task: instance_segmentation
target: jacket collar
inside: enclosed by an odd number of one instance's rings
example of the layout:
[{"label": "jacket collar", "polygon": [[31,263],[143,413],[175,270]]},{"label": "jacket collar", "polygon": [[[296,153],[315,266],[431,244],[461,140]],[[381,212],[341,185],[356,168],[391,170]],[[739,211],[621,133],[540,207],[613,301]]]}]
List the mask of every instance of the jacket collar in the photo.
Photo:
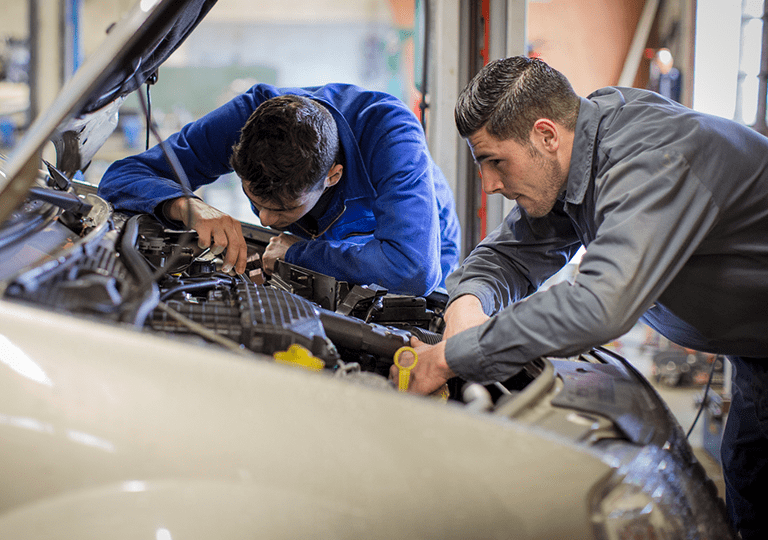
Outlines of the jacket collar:
[{"label": "jacket collar", "polygon": [[[345,103],[355,101],[354,95],[347,95],[341,96],[342,90],[348,94],[353,91],[347,86],[330,84],[324,86],[305,89],[297,92],[324,105],[331,113],[337,125],[340,143],[345,154],[345,167],[344,172],[347,182],[343,182],[343,187],[337,195],[344,200],[348,200],[375,196],[375,192],[368,172],[365,166],[355,134],[346,119],[343,112],[334,105],[335,102]],[[357,114],[358,110],[354,110],[352,114]]]},{"label": "jacket collar", "polygon": [[565,197],[566,202],[572,204],[582,204],[590,180],[593,167],[593,160],[597,143],[597,133],[600,117],[598,106],[587,99],[580,98],[581,102],[575,130]]}]

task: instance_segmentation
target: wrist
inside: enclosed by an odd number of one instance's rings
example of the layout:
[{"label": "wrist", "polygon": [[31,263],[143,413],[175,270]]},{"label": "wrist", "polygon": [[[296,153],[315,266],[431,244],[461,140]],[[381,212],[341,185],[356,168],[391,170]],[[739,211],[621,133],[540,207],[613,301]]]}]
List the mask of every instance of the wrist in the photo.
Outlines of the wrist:
[{"label": "wrist", "polygon": [[438,365],[438,369],[441,375],[446,381],[456,376],[454,372],[448,364],[446,354],[446,341],[441,341],[440,345],[442,349],[439,359]]},{"label": "wrist", "polygon": [[170,199],[162,203],[161,210],[163,216],[170,220],[174,221],[185,222],[185,218],[187,213],[186,197],[179,197],[174,199]]}]

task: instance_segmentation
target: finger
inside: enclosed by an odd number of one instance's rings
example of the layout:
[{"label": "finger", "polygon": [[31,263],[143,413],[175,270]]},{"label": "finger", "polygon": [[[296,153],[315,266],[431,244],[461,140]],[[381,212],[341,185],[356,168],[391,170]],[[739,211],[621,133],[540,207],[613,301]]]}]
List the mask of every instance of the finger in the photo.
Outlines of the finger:
[{"label": "finger", "polygon": [[411,347],[416,348],[425,344],[421,341],[414,335],[415,336],[411,336],[410,341],[410,343]]},{"label": "finger", "polygon": [[207,226],[201,225],[197,227],[198,239],[198,247],[201,249],[205,249],[211,247],[211,231]]},{"label": "finger", "polygon": [[269,253],[269,249],[268,247],[262,256],[262,268],[267,275],[271,275],[274,269],[274,264],[275,258]]},{"label": "finger", "polygon": [[224,258],[224,264],[221,271],[228,272],[234,268],[236,273],[241,274],[245,272],[248,257],[247,254],[247,246],[243,237],[239,232],[232,231],[226,240],[228,245]]},{"label": "finger", "polygon": [[243,274],[246,270],[248,259],[247,246],[243,238],[242,244],[238,243],[237,256],[235,264],[235,271],[239,274]]},{"label": "finger", "polygon": [[211,254],[218,255],[224,253],[224,258],[223,265],[221,269],[223,273],[229,273],[233,268],[237,253],[235,249],[227,249],[228,243],[226,235],[218,229],[215,229],[213,237],[213,242],[211,245]]},{"label": "finger", "polygon": [[393,381],[393,382],[397,383],[399,376],[399,370],[396,365],[393,364],[390,368],[389,373],[389,380]]},{"label": "finger", "polygon": [[270,275],[274,272],[276,261],[279,259],[283,252],[279,244],[270,242],[270,244],[266,248],[262,256],[262,266],[267,274]]}]

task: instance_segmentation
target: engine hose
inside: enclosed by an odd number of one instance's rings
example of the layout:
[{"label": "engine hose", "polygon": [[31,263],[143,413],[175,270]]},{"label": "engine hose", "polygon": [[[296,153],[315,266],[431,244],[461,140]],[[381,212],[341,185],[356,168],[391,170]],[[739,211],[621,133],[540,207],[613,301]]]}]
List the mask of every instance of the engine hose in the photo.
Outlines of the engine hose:
[{"label": "engine hose", "polygon": [[160,297],[160,301],[165,301],[178,293],[187,291],[202,290],[209,289],[221,285],[232,285],[234,280],[230,278],[213,277],[207,280],[181,284],[167,290]]},{"label": "engine hose", "polygon": [[392,359],[396,351],[401,347],[409,344],[410,333],[404,330],[387,327],[372,323],[366,323],[357,319],[326,310],[320,309],[320,318],[328,338],[338,346],[373,354],[382,358]]},{"label": "engine hose", "polygon": [[409,328],[409,330],[412,334],[425,344],[434,345],[438,343],[442,340],[442,335],[434,332],[417,327]]},{"label": "engine hose", "polygon": [[135,327],[142,328],[146,319],[156,307],[159,301],[159,288],[153,277],[151,270],[135,246],[138,235],[138,220],[140,215],[130,217],[125,226],[120,241],[120,253],[125,263],[126,267],[138,281],[138,292],[136,300],[128,304],[132,307],[127,314],[128,319]]}]

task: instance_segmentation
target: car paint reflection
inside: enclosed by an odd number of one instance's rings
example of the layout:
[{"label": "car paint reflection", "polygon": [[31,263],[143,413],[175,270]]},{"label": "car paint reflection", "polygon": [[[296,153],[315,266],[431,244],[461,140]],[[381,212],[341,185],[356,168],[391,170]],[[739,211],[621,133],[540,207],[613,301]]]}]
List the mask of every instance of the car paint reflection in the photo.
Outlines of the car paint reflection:
[{"label": "car paint reflection", "polygon": [[53,386],[53,381],[49,378],[41,367],[31,359],[20,349],[12,343],[10,339],[0,333],[0,362],[4,364],[17,373],[32,381],[49,386]]}]

